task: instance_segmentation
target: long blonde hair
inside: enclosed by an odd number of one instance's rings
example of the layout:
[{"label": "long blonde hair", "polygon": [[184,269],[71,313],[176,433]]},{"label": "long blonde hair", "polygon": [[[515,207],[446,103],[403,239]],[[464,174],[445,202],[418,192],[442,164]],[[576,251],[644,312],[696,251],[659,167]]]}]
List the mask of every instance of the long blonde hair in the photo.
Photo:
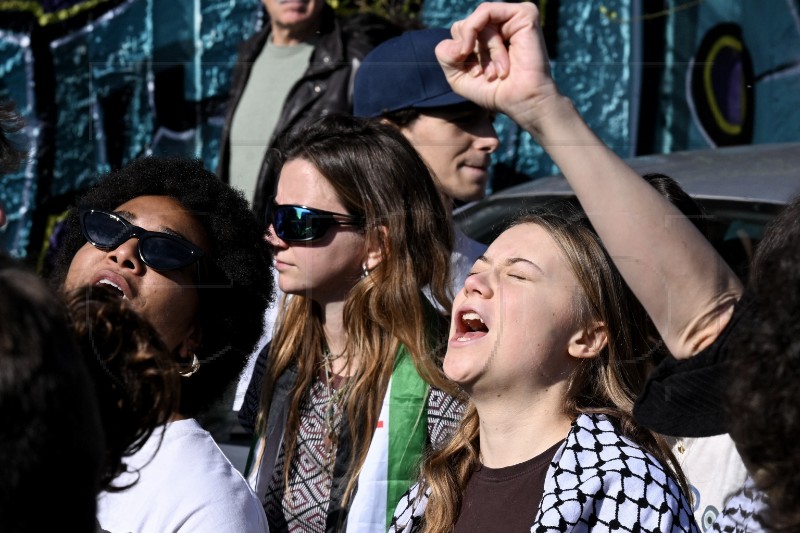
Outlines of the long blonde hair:
[{"label": "long blonde hair", "polygon": [[[560,214],[546,212],[521,215],[512,225],[535,224],[546,230],[564,254],[579,283],[582,296],[575,306],[579,324],[587,325],[598,320],[607,325],[608,343],[599,357],[583,359],[570,377],[562,410],[574,420],[580,413],[595,413],[609,415],[618,426],[622,434],[638,443],[657,458],[676,478],[687,495],[688,490],[684,476],[663,438],[637,425],[632,417],[633,401],[643,388],[647,373],[650,345],[645,311],[625,284],[596,235],[584,222],[581,214],[565,206]],[[427,458],[422,467],[421,478],[431,492],[424,516],[426,532],[451,532],[458,517],[466,485],[479,464],[479,415],[473,403],[469,402],[460,426],[450,441]]]},{"label": "long blonde hair", "polygon": [[[303,130],[286,144],[287,148],[273,155],[279,163],[299,159],[309,162],[326,178],[349,213],[364,218],[366,243],[382,247],[383,261],[351,289],[345,302],[343,321],[347,334],[345,353],[350,360],[358,358],[358,368],[351,378],[344,410],[352,437],[352,451],[343,503],[347,502],[354,488],[355,480],[366,457],[398,349],[402,344],[407,348],[418,373],[428,384],[449,391],[453,388],[440,371],[441,339],[447,326],[442,316],[425,310],[431,307],[420,291],[426,286],[443,309],[450,309],[449,279],[450,257],[454,239],[450,216],[427,168],[408,141],[392,127],[348,117],[331,117]],[[290,394],[289,413],[283,447],[285,453],[283,477],[287,486],[300,425],[299,408],[313,381],[325,346],[319,307],[309,296],[295,294],[284,308],[272,345],[262,391],[258,426],[264,428],[276,381],[291,365],[296,367],[298,378]],[[431,324],[431,316],[438,316],[437,323]]]}]

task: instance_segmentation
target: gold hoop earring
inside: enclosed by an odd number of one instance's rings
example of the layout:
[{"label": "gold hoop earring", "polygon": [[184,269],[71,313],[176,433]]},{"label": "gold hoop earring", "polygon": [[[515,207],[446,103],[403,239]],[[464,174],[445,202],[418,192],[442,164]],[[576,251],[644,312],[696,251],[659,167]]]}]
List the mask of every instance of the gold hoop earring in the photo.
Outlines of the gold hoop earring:
[{"label": "gold hoop earring", "polygon": [[179,370],[178,372],[181,377],[189,378],[193,375],[199,370],[200,366],[200,362],[197,356],[193,352],[193,357],[192,361],[191,366],[188,370],[183,371]]}]

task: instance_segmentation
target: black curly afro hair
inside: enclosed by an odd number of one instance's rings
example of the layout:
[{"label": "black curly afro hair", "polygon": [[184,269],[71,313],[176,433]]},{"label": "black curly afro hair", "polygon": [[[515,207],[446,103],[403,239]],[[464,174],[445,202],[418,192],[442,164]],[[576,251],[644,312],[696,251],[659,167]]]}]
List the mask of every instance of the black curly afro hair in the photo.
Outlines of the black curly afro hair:
[{"label": "black curly afro hair", "polygon": [[753,476],[757,486],[767,493],[768,511],[765,520],[773,531],[798,531],[800,525],[800,459],[800,358],[800,197],[775,219],[766,233],[758,251],[749,289],[752,302],[748,319],[739,322],[731,337],[730,383],[728,393],[729,432]]},{"label": "black curly afro hair", "polygon": [[122,204],[136,197],[150,195],[171,197],[191,211],[202,224],[209,238],[211,251],[203,260],[204,273],[199,287],[200,301],[199,319],[203,334],[203,343],[196,353],[201,363],[200,370],[190,378],[182,380],[180,410],[182,415],[195,417],[207,410],[239,375],[262,333],[264,313],[272,298],[271,252],[262,238],[264,228],[249,208],[245,198],[203,167],[200,161],[173,158],[145,157],[103,177],[80,198],[65,220],[63,236],[50,279],[58,288],[62,287],[72,260],[78,250],[86,242],[80,230],[78,210],[87,207],[112,211]]}]

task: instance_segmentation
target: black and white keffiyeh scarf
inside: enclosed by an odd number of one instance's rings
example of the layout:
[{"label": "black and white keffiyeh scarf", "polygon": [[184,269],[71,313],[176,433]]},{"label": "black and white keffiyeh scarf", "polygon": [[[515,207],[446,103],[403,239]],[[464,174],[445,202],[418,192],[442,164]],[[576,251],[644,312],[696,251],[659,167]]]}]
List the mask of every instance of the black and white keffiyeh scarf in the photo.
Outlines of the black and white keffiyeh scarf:
[{"label": "black and white keffiyeh scarf", "polygon": [[766,531],[759,518],[767,509],[766,495],[755,487],[752,478],[747,478],[744,487],[730,498],[712,526],[711,531],[726,533],[760,533]]},{"label": "black and white keffiyeh scarf", "polygon": [[[546,475],[544,494],[531,529],[532,533],[579,531],[666,532],[699,532],[689,504],[677,483],[654,457],[638,445],[621,435],[606,416],[582,414],[574,422],[565,442],[556,453]],[[391,524],[390,532],[415,533],[422,529],[422,518],[429,495],[419,492],[420,485],[416,484],[401,499]]]}]

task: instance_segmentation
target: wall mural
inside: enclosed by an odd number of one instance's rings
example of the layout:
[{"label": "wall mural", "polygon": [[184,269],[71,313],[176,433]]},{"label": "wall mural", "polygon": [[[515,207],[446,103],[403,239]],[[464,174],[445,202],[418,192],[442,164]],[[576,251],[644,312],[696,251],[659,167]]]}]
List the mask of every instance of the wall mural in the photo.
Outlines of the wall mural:
[{"label": "wall mural", "polygon": [[694,122],[708,143],[717,146],[747,144],[751,142],[753,133],[755,81],[751,59],[743,40],[741,28],[736,24],[726,23],[714,26],[704,35],[687,72],[687,98]]},{"label": "wall mural", "polygon": [[[647,0],[585,1],[538,0],[555,78],[601,138],[622,156],[676,151],[739,144],[800,141],[800,0],[757,1],[699,0]],[[497,171],[494,177],[495,187],[552,173],[556,170],[527,133],[522,132],[501,116],[496,125],[503,144],[495,157]],[[470,11],[476,3],[463,0],[425,0],[422,20],[427,24],[447,26]]]},{"label": "wall mural", "polygon": [[738,144],[800,141],[800,0],[754,1],[729,2],[722,0],[706,0],[684,9],[678,9],[685,1],[671,3],[675,8],[669,11],[661,25],[666,44],[662,58],[658,99],[653,108],[656,127],[652,137],[652,151],[663,152]]},{"label": "wall mural", "polygon": [[[0,0],[0,100],[13,100],[27,122],[17,139],[31,154],[19,172],[1,178],[0,196],[10,220],[0,232],[0,245],[15,255],[43,261],[52,229],[77,192],[92,184],[97,175],[145,154],[170,154],[201,158],[209,169],[214,169],[231,68],[236,56],[236,46],[262,24],[260,0],[42,0],[38,1]],[[729,145],[800,140],[800,0],[730,2],[726,0],[646,0],[585,1],[538,0],[555,78],[605,142],[622,156]],[[502,145],[496,154],[492,186],[495,190],[558,171],[529,136],[501,115],[496,122]],[[425,0],[421,19],[426,26],[447,26],[473,9],[477,2],[462,0]]]},{"label": "wall mural", "polygon": [[18,141],[30,151],[30,159],[19,172],[2,178],[0,201],[6,206],[9,222],[0,232],[0,245],[18,257],[33,256],[43,261],[52,230],[76,193],[93,183],[98,175],[148,153],[202,158],[210,169],[215,164],[230,71],[236,56],[236,44],[254,32],[261,22],[260,0],[98,0],[0,1],[0,100],[13,99],[27,124]]}]

